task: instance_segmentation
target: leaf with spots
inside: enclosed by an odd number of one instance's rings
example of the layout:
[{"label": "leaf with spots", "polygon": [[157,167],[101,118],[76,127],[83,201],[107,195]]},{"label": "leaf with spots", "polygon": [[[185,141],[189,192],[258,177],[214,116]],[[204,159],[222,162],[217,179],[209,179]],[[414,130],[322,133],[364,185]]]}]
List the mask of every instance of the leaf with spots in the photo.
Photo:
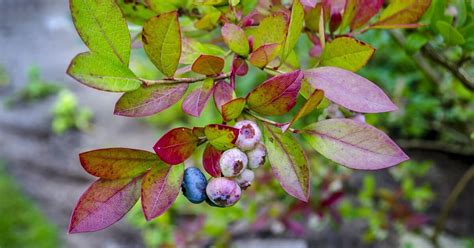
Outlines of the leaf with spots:
[{"label": "leaf with spots", "polygon": [[220,177],[221,175],[221,171],[219,163],[220,158],[223,152],[215,148],[215,147],[208,143],[203,153],[202,160],[203,166],[206,172],[213,177]]},{"label": "leaf with spots", "polygon": [[216,75],[222,72],[222,70],[224,67],[224,59],[221,58],[216,56],[210,55],[201,55],[196,59],[191,68],[193,72],[209,76]]},{"label": "leaf with spots", "polygon": [[235,128],[229,126],[216,124],[210,124],[205,127],[204,132],[210,144],[219,150],[226,150],[234,147],[236,141],[239,134],[239,130]]},{"label": "leaf with spots", "polygon": [[330,119],[315,123],[302,130],[303,137],[308,141],[313,148],[324,156],[336,162],[353,169],[366,170],[375,170],[382,169],[393,166],[409,159],[407,155],[384,133],[376,128],[361,122],[348,119]]},{"label": "leaf with spots", "polygon": [[155,166],[153,166],[151,170],[143,177],[142,184],[141,199],[143,212],[147,221],[149,221],[159,216],[171,207],[180,192],[183,179],[184,169],[184,164],[180,164],[172,166],[167,165],[161,161]]},{"label": "leaf with spots", "polygon": [[168,164],[173,165],[179,164],[183,162],[191,156],[196,147],[198,143],[198,138],[194,135],[192,130],[188,128],[176,128],[171,130],[162,136],[157,142],[154,147],[155,152],[162,161]]},{"label": "leaf with spots", "polygon": [[79,156],[81,164],[86,171],[91,175],[105,179],[117,179],[135,177],[145,173],[150,168],[159,162],[158,157],[153,153],[147,151],[125,148],[110,148],[106,149],[102,149],[85,152],[80,154]]},{"label": "leaf with spots", "polygon": [[106,228],[120,220],[136,203],[140,196],[140,188],[141,176],[133,178],[128,178],[112,180],[100,179],[94,182],[83,194],[80,198],[72,214],[69,227],[69,233],[78,233],[99,231]]},{"label": "leaf with spots", "polygon": [[320,64],[323,66],[333,66],[352,71],[356,71],[358,70],[368,63],[369,59],[371,58],[375,51],[371,46],[365,43],[349,37],[340,37],[326,44],[320,59]]},{"label": "leaf with spots", "polygon": [[140,87],[141,82],[127,66],[98,54],[87,52],[78,55],[72,60],[67,70],[67,73],[76,80],[90,87],[100,90],[114,92],[126,92],[134,90]]},{"label": "leaf with spots", "polygon": [[305,71],[305,78],[311,85],[315,89],[319,89],[324,91],[325,97],[334,102],[348,109],[362,113],[376,113],[394,111],[398,109],[381,89],[373,83],[366,79],[350,71],[334,67],[321,67]]},{"label": "leaf with spots", "polygon": [[183,112],[195,117],[199,117],[201,114],[204,108],[207,104],[213,92],[214,81],[210,78],[206,78],[203,82],[199,83],[195,89],[185,98],[182,104],[182,108]]},{"label": "leaf with spots", "polygon": [[115,0],[104,0],[100,1],[92,0],[70,0],[70,7],[72,18],[79,35],[92,52],[99,54],[107,59],[128,67],[131,48],[131,40],[127,24],[123,17],[122,13]]},{"label": "leaf with spots", "polygon": [[183,83],[181,84],[158,84],[150,86],[142,87],[134,91],[131,91],[123,94],[116,104],[114,112],[115,115],[134,117],[140,117],[149,116],[160,112],[170,107],[180,100],[185,93],[189,84]]},{"label": "leaf with spots", "polygon": [[247,104],[251,110],[264,115],[281,115],[286,113],[292,109],[295,105],[297,96],[301,86],[301,82],[303,78],[303,73],[300,69],[292,72],[281,74],[271,78],[260,85],[248,94],[247,99]]},{"label": "leaf with spots", "polygon": [[302,201],[307,202],[310,194],[310,179],[309,164],[302,148],[290,133],[283,133],[279,128],[271,126],[267,124],[263,124],[264,128],[264,140],[268,155],[268,159],[271,165],[273,174],[285,191],[292,196]]},{"label": "leaf with spots", "polygon": [[172,12],[164,13],[156,17],[151,18],[144,24],[142,36],[143,46],[146,53],[155,66],[167,77],[172,77],[177,69],[181,54],[181,33],[178,18],[178,13],[176,11]]}]

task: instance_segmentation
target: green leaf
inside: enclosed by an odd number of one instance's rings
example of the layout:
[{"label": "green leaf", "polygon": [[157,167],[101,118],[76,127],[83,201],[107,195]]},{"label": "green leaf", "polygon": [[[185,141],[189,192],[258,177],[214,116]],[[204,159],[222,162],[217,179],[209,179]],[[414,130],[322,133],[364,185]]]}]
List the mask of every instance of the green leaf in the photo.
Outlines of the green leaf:
[{"label": "green leaf", "polygon": [[454,27],[448,23],[444,21],[437,21],[436,26],[441,35],[442,35],[445,42],[450,45],[461,45],[465,43],[465,40],[462,34]]},{"label": "green leaf", "polygon": [[390,2],[387,8],[383,10],[379,17],[378,21],[371,25],[371,28],[383,28],[387,29],[394,28],[411,28],[420,26],[416,22],[420,19],[430,5],[431,0],[394,0]]},{"label": "green leaf", "polygon": [[150,86],[142,87],[136,90],[125,93],[116,103],[114,113],[116,115],[132,117],[140,117],[149,116],[160,112],[170,107],[180,100],[185,93],[188,87],[187,83],[183,83],[179,84],[158,84]]},{"label": "green leaf", "polygon": [[244,108],[246,103],[246,99],[244,98],[236,98],[222,105],[222,116],[225,122],[226,121],[230,121],[235,119],[239,117],[241,114]]},{"label": "green leaf", "polygon": [[177,69],[181,54],[181,39],[180,28],[178,18],[178,14],[176,11],[162,14],[156,17],[149,19],[144,25],[142,37],[144,50],[155,66],[167,77],[172,77]]},{"label": "green leaf", "polygon": [[223,68],[224,68],[224,59],[221,58],[216,56],[210,55],[200,55],[193,64],[191,68],[192,71],[201,74],[209,76],[214,75],[221,73]]},{"label": "green leaf", "polygon": [[101,1],[91,0],[70,0],[70,4],[71,14],[76,28],[84,43],[88,46],[90,50],[109,59],[113,59],[128,67],[131,48],[131,40],[127,24],[120,9],[114,0],[105,0]]},{"label": "green leaf", "polygon": [[204,132],[210,144],[219,150],[225,150],[233,148],[239,134],[239,130],[235,128],[229,126],[216,124],[210,124],[205,127]]},{"label": "green leaf", "polygon": [[205,55],[212,55],[221,57],[225,56],[225,51],[221,47],[208,43],[201,43],[196,40],[188,38],[183,38],[182,41],[183,46],[182,51],[182,55],[180,59],[180,63],[185,64],[193,64],[196,59],[200,56],[204,54]]},{"label": "green leaf", "polygon": [[140,87],[141,82],[128,67],[113,60],[111,60],[98,54],[88,52],[77,55],[72,61],[67,71],[69,75],[78,81],[90,87],[105,91],[120,92],[132,91]]},{"label": "green leaf", "polygon": [[144,22],[150,18],[157,15],[158,12],[156,12],[152,9],[148,7],[145,3],[133,1],[125,0],[117,0],[117,3],[121,9],[126,19],[134,24],[143,25]]},{"label": "green leaf", "polygon": [[406,40],[405,46],[405,50],[411,55],[419,51],[429,40],[424,34],[417,32],[416,32],[409,35]]},{"label": "green leaf", "polygon": [[170,166],[160,161],[160,163],[155,166],[143,177],[142,184],[141,199],[143,212],[147,221],[149,221],[158,216],[159,216],[169,209],[176,199],[180,192],[183,179],[184,169],[184,164],[174,165],[176,166]]},{"label": "green leaf", "polygon": [[283,14],[274,14],[276,15],[266,17],[262,20],[257,28],[248,29],[248,35],[253,36],[254,40],[254,51],[263,45],[276,43],[282,45],[285,40],[286,35],[287,31],[287,22]]},{"label": "green leaf", "polygon": [[369,45],[361,41],[348,37],[341,37],[335,39],[331,42],[326,45],[321,56],[321,65],[326,66],[333,66],[352,71],[356,71],[363,67],[367,63],[376,50]]},{"label": "green leaf", "polygon": [[153,153],[147,151],[124,148],[109,148],[107,149],[102,149],[85,152],[80,154],[79,156],[81,164],[86,171],[90,174],[105,179],[117,179],[135,177],[142,174],[159,162],[158,157]]},{"label": "green leaf", "polygon": [[272,170],[275,177],[286,192],[291,195],[302,201],[307,202],[310,192],[310,175],[308,162],[302,148],[290,133],[282,133],[281,129],[263,123],[264,129],[264,139],[269,161],[272,167]]},{"label": "green leaf", "polygon": [[281,61],[284,62],[295,46],[298,40],[300,35],[303,28],[304,20],[304,9],[302,5],[299,0],[294,0],[293,3],[290,21],[286,38],[282,53],[282,57]]},{"label": "green leaf", "polygon": [[238,26],[234,24],[227,23],[222,27],[221,31],[223,39],[225,43],[229,48],[230,49],[237,54],[246,57],[249,53],[249,46],[248,39],[244,31]]}]

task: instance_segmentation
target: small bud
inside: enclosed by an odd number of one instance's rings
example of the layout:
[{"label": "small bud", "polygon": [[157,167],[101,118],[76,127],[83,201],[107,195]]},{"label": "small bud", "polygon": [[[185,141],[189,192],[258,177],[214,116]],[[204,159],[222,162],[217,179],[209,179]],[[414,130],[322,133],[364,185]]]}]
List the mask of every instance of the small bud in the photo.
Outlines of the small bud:
[{"label": "small bud", "polygon": [[253,171],[248,169],[245,169],[239,176],[235,178],[235,180],[241,188],[245,190],[246,189],[251,185],[255,177],[255,175]]},{"label": "small bud", "polygon": [[206,191],[208,197],[212,202],[218,206],[225,207],[231,206],[235,204],[239,200],[241,196],[241,189],[237,183],[232,180],[222,177],[217,178],[212,178],[209,182],[207,186]]},{"label": "small bud", "polygon": [[265,164],[266,156],[266,150],[265,146],[261,143],[259,143],[254,149],[247,152],[248,161],[248,167],[252,169],[256,169]]},{"label": "small bud", "polygon": [[241,151],[237,148],[233,148],[228,150],[223,153],[222,154],[219,161],[221,172],[225,177],[232,177],[237,176],[242,173],[243,170],[247,167],[248,161],[247,155]]},{"label": "small bud", "polygon": [[261,138],[261,132],[259,128],[255,122],[246,120],[244,120],[236,123],[234,127],[240,130],[238,138],[235,145],[243,151],[245,151],[252,150],[256,145],[256,144],[260,142]]},{"label": "small bud", "polygon": [[204,175],[198,168],[194,167],[190,167],[185,169],[183,178],[182,189],[184,195],[187,199],[193,203],[199,203],[203,202],[206,198],[206,191],[207,181]]}]

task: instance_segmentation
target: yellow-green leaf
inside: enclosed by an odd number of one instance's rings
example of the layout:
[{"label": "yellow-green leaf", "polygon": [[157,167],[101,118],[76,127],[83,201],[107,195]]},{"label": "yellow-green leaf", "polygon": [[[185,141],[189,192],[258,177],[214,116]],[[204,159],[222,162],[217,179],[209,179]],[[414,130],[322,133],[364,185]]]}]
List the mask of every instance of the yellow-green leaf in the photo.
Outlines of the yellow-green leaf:
[{"label": "yellow-green leaf", "polygon": [[152,18],[147,21],[144,25],[142,36],[144,50],[153,63],[165,76],[172,77],[176,71],[179,61],[181,53],[181,38],[180,29],[177,12],[168,12]]},{"label": "yellow-green leaf", "polygon": [[226,150],[231,148],[235,146],[235,143],[239,134],[239,130],[235,128],[229,126],[216,124],[211,124],[204,127],[204,132],[210,144],[219,150]]},{"label": "yellow-green leaf", "polygon": [[131,41],[129,31],[125,20],[120,9],[114,0],[103,0],[99,1],[93,0],[70,0],[70,4],[71,14],[76,28],[84,43],[88,46],[90,50],[109,59],[117,61],[127,66],[129,62],[131,46]]},{"label": "yellow-green leaf", "polygon": [[141,82],[128,67],[114,60],[109,59],[98,54],[88,52],[77,55],[72,61],[67,71],[69,75],[78,81],[90,87],[105,91],[120,92],[132,91],[140,87]]},{"label": "yellow-green leaf", "polygon": [[290,22],[289,24],[287,36],[285,42],[282,53],[282,61],[283,63],[291,51],[292,51],[298,40],[302,30],[304,22],[304,9],[302,5],[299,0],[294,0],[293,3]]},{"label": "yellow-green leaf", "polygon": [[253,36],[254,40],[254,49],[256,49],[263,45],[275,43],[280,44],[284,42],[286,36],[287,30],[287,22],[283,14],[275,14],[275,15],[267,17],[262,20],[257,28],[247,30],[249,36]]},{"label": "yellow-green leaf", "polygon": [[244,108],[246,103],[246,99],[244,98],[236,98],[223,105],[222,106],[222,114],[224,121],[229,121],[238,118],[241,114]]},{"label": "yellow-green leaf", "polygon": [[327,44],[323,51],[321,58],[321,65],[326,66],[333,66],[352,71],[357,71],[367,63],[375,51],[371,46],[361,41],[348,37],[340,37]]},{"label": "yellow-green leaf", "polygon": [[221,31],[223,39],[226,45],[234,52],[242,56],[247,56],[249,52],[249,46],[248,39],[244,31],[238,26],[234,24],[227,23],[222,27]]},{"label": "yellow-green leaf", "polygon": [[386,9],[383,10],[379,17],[378,21],[371,25],[371,28],[408,28],[420,26],[416,22],[420,19],[430,5],[432,0],[392,0]]}]

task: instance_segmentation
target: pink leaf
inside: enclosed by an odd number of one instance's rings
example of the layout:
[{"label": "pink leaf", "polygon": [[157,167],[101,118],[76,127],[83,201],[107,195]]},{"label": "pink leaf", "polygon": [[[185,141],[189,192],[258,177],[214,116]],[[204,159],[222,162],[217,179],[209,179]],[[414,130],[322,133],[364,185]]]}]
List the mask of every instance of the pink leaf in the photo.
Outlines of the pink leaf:
[{"label": "pink leaf", "polygon": [[176,199],[180,191],[183,178],[184,168],[184,164],[169,166],[163,163],[159,163],[152,168],[144,177],[142,183],[142,207],[146,220],[149,221],[165,212],[172,204]]},{"label": "pink leaf", "polygon": [[302,132],[304,138],[309,142],[312,147],[324,156],[340,164],[353,169],[366,170],[373,170],[382,169],[393,166],[409,159],[409,158],[386,134],[372,126],[363,123],[348,119],[330,119],[315,123],[305,128]]},{"label": "pink leaf", "polygon": [[232,87],[227,83],[224,81],[219,81],[214,87],[214,100],[216,107],[219,111],[220,113],[222,110],[222,106],[226,103],[230,101],[234,98],[234,91]]},{"label": "pink leaf", "polygon": [[159,84],[140,88],[123,94],[116,104],[114,112],[115,115],[134,117],[142,117],[152,115],[162,111],[170,107],[178,101],[179,101],[186,91],[188,85],[184,83],[182,84]]},{"label": "pink leaf", "polygon": [[301,0],[300,3],[306,7],[314,8],[318,2],[318,0]]},{"label": "pink leaf", "polygon": [[334,67],[321,67],[309,70],[305,72],[305,79],[316,89],[323,90],[326,98],[346,108],[356,112],[367,113],[376,113],[394,111],[398,109],[378,86],[366,79],[352,72],[342,69]]},{"label": "pink leaf", "polygon": [[70,220],[69,233],[73,233],[92,232],[104,229],[118,221],[134,206],[140,196],[140,183],[141,175],[140,177],[112,180],[100,179],[94,182],[80,198],[74,210]]},{"label": "pink leaf", "polygon": [[206,79],[195,89],[186,97],[182,104],[182,108],[183,112],[195,117],[199,117],[204,108],[208,102],[212,93],[213,87],[213,79]]}]

